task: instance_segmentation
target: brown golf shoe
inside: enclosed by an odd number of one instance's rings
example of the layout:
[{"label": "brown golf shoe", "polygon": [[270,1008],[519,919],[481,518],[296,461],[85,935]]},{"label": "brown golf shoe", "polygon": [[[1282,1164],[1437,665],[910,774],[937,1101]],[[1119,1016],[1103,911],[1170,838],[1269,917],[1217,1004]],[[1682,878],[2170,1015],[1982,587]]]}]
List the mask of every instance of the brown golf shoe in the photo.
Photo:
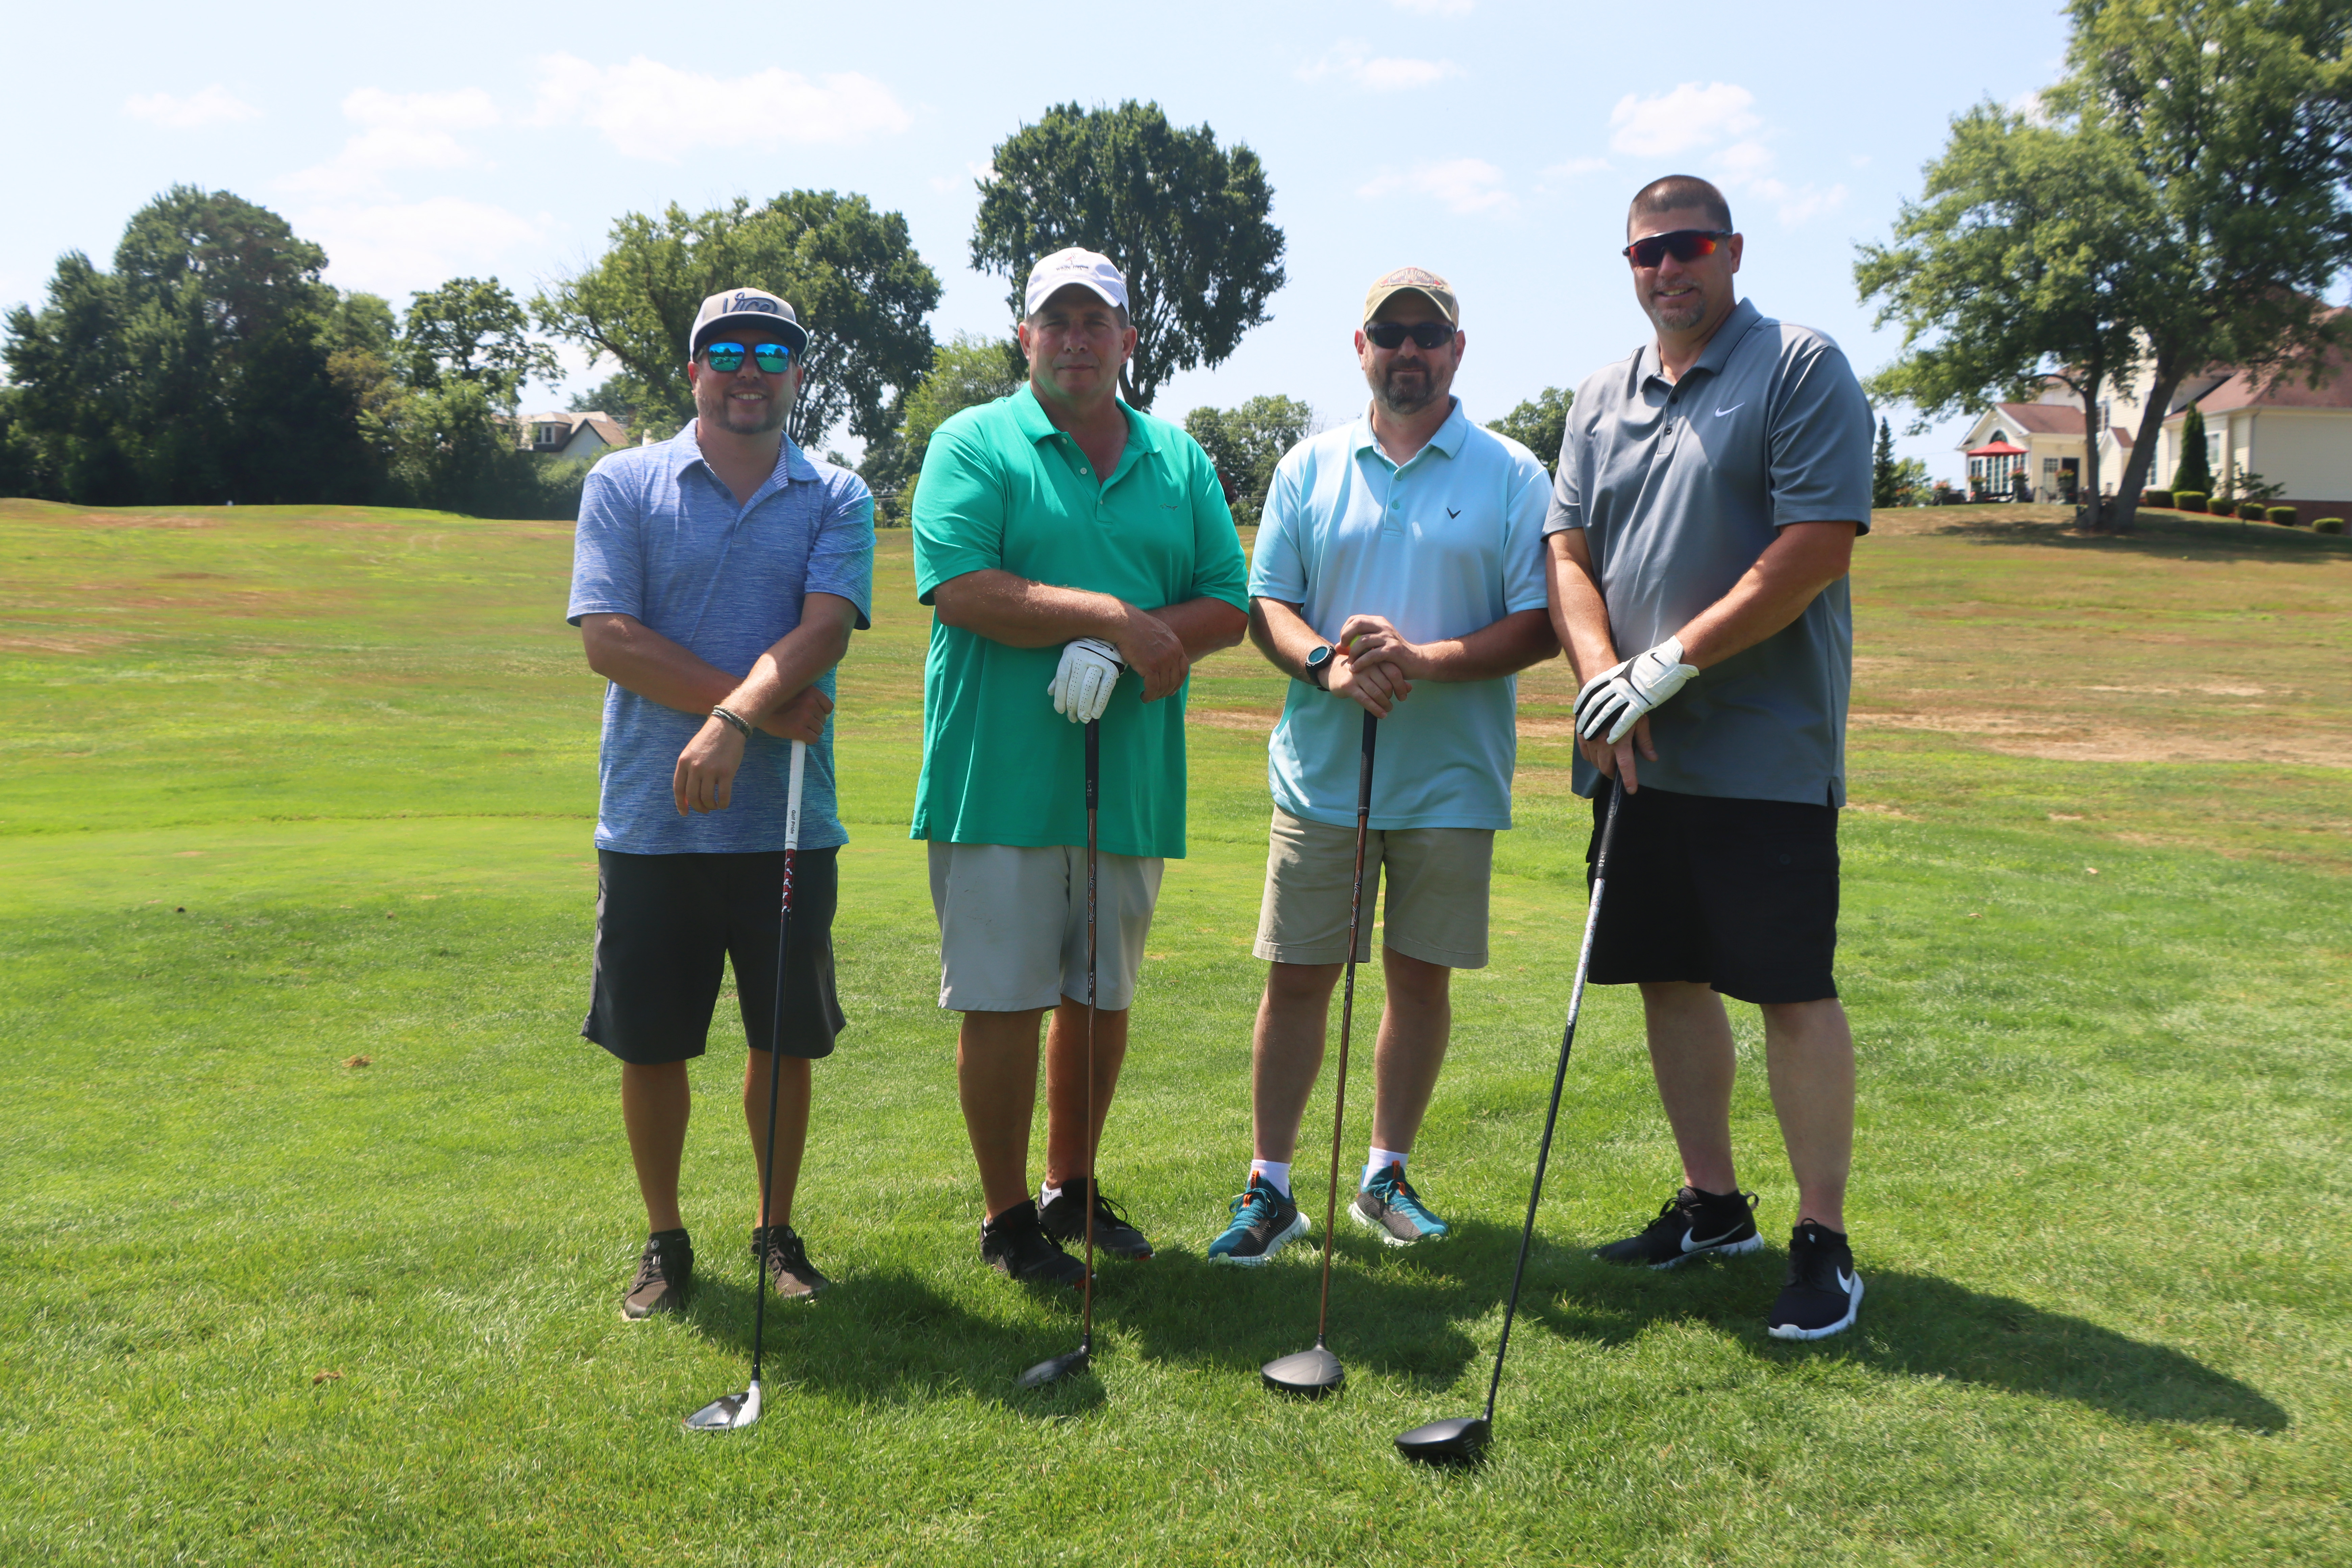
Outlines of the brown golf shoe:
[{"label": "brown golf shoe", "polygon": [[809,1261],[803,1240],[789,1225],[778,1225],[753,1232],[752,1249],[779,1300],[806,1300],[830,1287],[830,1280]]},{"label": "brown golf shoe", "polygon": [[688,1232],[682,1229],[652,1234],[646,1242],[635,1276],[623,1296],[622,1311],[625,1320],[641,1320],[657,1312],[682,1312],[691,1290],[693,1252]]}]

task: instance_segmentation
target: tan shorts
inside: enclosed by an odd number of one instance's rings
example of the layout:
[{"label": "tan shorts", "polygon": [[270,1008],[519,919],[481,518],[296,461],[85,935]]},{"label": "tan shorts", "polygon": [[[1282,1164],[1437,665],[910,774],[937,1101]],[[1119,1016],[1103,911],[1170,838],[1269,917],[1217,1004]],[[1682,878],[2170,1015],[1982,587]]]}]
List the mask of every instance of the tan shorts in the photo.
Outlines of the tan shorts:
[{"label": "tan shorts", "polygon": [[[1488,900],[1494,833],[1492,829],[1421,828],[1370,832],[1366,844],[1363,901],[1357,958],[1369,963],[1381,867],[1386,866],[1390,884],[1382,932],[1384,944],[1408,956],[1453,968],[1483,968],[1488,962]],[[1343,963],[1354,863],[1355,829],[1302,820],[1276,806],[1273,812],[1266,881],[1255,952],[1260,959],[1290,963]]]},{"label": "tan shorts", "polygon": [[[1087,858],[1083,847],[950,844],[933,840],[929,845],[929,884],[941,936],[940,1007],[961,1011],[1017,1012],[1055,1005],[1063,995],[1083,1002],[1087,994]],[[1096,895],[1098,1006],[1121,1011],[1131,1005],[1164,864],[1161,858],[1103,854],[1097,856]]]}]

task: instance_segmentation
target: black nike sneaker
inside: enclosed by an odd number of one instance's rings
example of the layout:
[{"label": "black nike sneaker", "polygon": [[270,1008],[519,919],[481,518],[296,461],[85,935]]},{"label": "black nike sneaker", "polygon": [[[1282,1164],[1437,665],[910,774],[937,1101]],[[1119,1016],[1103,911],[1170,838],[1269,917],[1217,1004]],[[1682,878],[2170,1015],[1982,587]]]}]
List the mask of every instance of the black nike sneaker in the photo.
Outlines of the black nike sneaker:
[{"label": "black nike sneaker", "polygon": [[983,1223],[981,1228],[981,1250],[983,1260],[1015,1281],[1080,1287],[1087,1274],[1084,1263],[1070,1256],[1041,1229],[1034,1200],[1031,1198]]},{"label": "black nike sneaker", "polygon": [[681,1312],[691,1291],[693,1252],[688,1231],[681,1229],[653,1233],[645,1244],[637,1271],[622,1300],[622,1312],[625,1320],[641,1320],[658,1312]]},{"label": "black nike sneaker", "polygon": [[789,1224],[753,1228],[751,1250],[779,1300],[806,1300],[828,1288],[831,1282],[809,1261],[803,1240]]},{"label": "black nike sneaker", "polygon": [[1856,1322],[1864,1288],[1854,1269],[1848,1237],[1805,1218],[1792,1230],[1786,1281],[1769,1315],[1767,1324],[1770,1336],[1786,1340],[1811,1341],[1827,1338],[1843,1331]]},{"label": "black nike sneaker", "polygon": [[1083,1248],[1086,1239],[1086,1200],[1090,1194],[1095,1204],[1094,1243],[1096,1248],[1127,1259],[1147,1259],[1153,1256],[1153,1247],[1114,1202],[1100,1194],[1087,1178],[1070,1178],[1050,1202],[1042,1192],[1038,1200],[1039,1222],[1045,1235],[1070,1248]]},{"label": "black nike sneaker", "polygon": [[1713,1194],[1685,1185],[1661,1210],[1657,1217],[1642,1232],[1596,1249],[1594,1256],[1602,1261],[1656,1269],[1671,1268],[1696,1256],[1736,1256],[1755,1251],[1762,1245],[1752,1214],[1758,1198],[1751,1193]]}]

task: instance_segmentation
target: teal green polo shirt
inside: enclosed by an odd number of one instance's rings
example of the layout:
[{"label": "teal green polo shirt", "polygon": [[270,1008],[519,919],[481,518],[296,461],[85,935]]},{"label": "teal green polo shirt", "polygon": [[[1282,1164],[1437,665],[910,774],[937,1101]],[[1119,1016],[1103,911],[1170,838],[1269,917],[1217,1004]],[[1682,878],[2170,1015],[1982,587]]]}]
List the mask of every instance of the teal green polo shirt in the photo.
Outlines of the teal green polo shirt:
[{"label": "teal green polo shirt", "polygon": [[[1246,572],[1236,532],[1208,457],[1182,429],[1119,404],[1129,434],[1115,472],[1101,480],[1075,440],[1055,427],[1027,385],[1008,397],[957,413],[933,433],[917,487],[912,521],[918,595],[928,605],[940,583],[990,567],[1043,584],[1107,593],[1148,610],[1211,596],[1246,613]],[[1035,847],[1084,845],[1083,729],[1055,712],[1047,689],[1060,663],[1061,645],[1016,649],[935,619],[926,664],[924,756],[910,837],[943,842]],[[1139,675],[1123,674],[1102,721],[1098,847],[1110,854],[1179,858],[1186,853],[1184,711],[1190,681],[1159,702],[1142,703]]]}]

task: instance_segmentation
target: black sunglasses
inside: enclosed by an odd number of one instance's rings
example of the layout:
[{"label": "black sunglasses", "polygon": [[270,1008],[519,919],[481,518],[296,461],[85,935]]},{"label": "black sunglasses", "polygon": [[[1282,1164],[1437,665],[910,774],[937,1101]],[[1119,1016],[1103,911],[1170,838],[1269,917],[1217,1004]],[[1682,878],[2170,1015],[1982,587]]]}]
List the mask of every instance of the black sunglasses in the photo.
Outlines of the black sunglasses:
[{"label": "black sunglasses", "polygon": [[706,362],[714,372],[731,373],[740,370],[748,353],[759,371],[772,374],[784,373],[790,366],[793,351],[788,345],[772,342],[756,343],[748,349],[741,342],[716,342],[706,345],[703,352]]},{"label": "black sunglasses", "polygon": [[1647,237],[1625,246],[1622,253],[1636,267],[1645,268],[1656,268],[1666,254],[1671,253],[1677,261],[1685,263],[1714,254],[1722,239],[1729,237],[1734,231],[1684,229]]},{"label": "black sunglasses", "polygon": [[1450,342],[1454,335],[1454,329],[1442,321],[1423,321],[1410,324],[1381,321],[1367,323],[1362,329],[1367,338],[1384,352],[1398,349],[1409,336],[1416,346],[1425,351],[1434,350]]}]

